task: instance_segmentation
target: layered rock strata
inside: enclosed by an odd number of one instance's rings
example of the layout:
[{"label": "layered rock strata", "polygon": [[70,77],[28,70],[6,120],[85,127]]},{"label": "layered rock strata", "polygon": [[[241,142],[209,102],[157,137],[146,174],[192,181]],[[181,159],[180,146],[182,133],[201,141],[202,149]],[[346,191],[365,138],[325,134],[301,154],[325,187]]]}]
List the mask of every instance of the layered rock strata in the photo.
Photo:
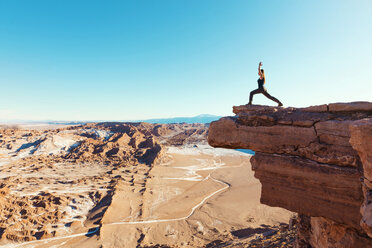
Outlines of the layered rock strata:
[{"label": "layered rock strata", "polygon": [[372,102],[354,102],[352,103],[339,103],[301,108],[281,108],[255,105],[251,106],[244,105],[233,107],[234,117],[225,117],[210,124],[208,139],[209,144],[215,147],[250,149],[256,152],[251,160],[252,168],[255,172],[255,177],[259,179],[262,185],[261,202],[271,206],[282,207],[298,213],[302,216],[302,224],[303,228],[299,228],[299,238],[298,247],[372,247]]}]

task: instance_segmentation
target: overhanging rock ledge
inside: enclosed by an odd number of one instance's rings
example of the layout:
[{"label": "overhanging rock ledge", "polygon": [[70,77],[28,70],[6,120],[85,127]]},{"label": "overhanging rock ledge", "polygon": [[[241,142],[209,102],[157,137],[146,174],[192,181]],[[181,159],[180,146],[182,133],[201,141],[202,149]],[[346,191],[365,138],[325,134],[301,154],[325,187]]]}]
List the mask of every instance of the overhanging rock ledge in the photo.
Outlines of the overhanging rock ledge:
[{"label": "overhanging rock ledge", "polygon": [[352,102],[350,103],[335,103],[303,108],[285,108],[254,105],[233,106],[234,117],[225,117],[210,124],[208,139],[210,146],[237,149],[250,149],[256,152],[251,160],[252,168],[255,172],[255,177],[259,179],[262,185],[261,202],[271,206],[282,207],[300,214],[300,227],[298,231],[297,247],[372,247],[372,102]]}]

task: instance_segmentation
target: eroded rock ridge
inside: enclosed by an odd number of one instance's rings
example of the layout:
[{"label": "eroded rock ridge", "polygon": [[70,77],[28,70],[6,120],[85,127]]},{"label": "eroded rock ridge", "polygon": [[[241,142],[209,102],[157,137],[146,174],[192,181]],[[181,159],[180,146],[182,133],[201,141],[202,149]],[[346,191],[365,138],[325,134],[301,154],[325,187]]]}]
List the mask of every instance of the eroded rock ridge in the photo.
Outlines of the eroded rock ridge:
[{"label": "eroded rock ridge", "polygon": [[30,130],[19,127],[0,128],[0,246],[12,242],[24,242],[64,236],[74,233],[88,232],[91,228],[95,229],[101,223],[119,188],[125,186],[128,192],[134,193],[131,206],[134,212],[143,213],[142,195],[145,190],[149,173],[157,162],[162,158],[165,146],[180,146],[197,141],[204,141],[206,136],[207,128],[204,124],[160,124],[138,123],[89,123],[89,124],[42,130]]},{"label": "eroded rock ridge", "polygon": [[251,106],[245,105],[233,107],[234,117],[225,117],[211,123],[209,130],[208,141],[211,146],[238,149],[251,149],[256,152],[251,160],[252,168],[255,172],[255,177],[259,179],[262,185],[261,202],[271,206],[281,207],[299,213],[300,225],[297,242],[298,247],[372,247],[372,102],[354,102],[350,103],[339,103],[301,108],[281,108],[255,105]]}]

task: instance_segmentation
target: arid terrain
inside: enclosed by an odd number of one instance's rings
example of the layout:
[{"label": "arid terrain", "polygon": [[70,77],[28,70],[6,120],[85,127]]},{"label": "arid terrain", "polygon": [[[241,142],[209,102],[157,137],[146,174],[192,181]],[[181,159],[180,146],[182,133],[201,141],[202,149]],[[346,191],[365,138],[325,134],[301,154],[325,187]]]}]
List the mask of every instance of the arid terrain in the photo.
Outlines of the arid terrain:
[{"label": "arid terrain", "polygon": [[261,184],[253,176],[250,164],[250,154],[237,151],[210,147],[206,140],[208,126],[200,124],[99,123],[71,126],[0,128],[0,246],[5,247],[282,247],[292,247],[294,236],[293,212],[260,204]]}]

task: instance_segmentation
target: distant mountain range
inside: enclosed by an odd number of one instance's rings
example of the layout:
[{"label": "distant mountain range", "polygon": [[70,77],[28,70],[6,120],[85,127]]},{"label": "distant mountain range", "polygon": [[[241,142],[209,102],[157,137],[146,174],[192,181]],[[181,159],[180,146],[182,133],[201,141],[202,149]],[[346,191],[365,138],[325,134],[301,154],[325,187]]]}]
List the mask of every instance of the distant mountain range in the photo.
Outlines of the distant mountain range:
[{"label": "distant mountain range", "polygon": [[176,123],[209,123],[216,120],[220,119],[223,116],[218,116],[206,114],[202,114],[194,117],[181,117],[167,118],[153,119],[141,120],[142,122],[155,123],[163,124]]},{"label": "distant mountain range", "polygon": [[[138,120],[129,120],[131,121],[125,120],[119,122],[140,122],[157,123],[161,124],[178,123],[201,123],[205,124],[217,120],[223,116],[210,115],[208,114],[202,114],[197,116],[191,117],[185,117],[163,118],[154,119]],[[4,120],[0,119],[0,124],[34,124],[32,125],[39,124],[59,124],[70,125],[83,124],[95,122],[108,122],[104,120],[90,121],[52,121],[48,120],[42,121],[38,121],[16,120]]]}]

